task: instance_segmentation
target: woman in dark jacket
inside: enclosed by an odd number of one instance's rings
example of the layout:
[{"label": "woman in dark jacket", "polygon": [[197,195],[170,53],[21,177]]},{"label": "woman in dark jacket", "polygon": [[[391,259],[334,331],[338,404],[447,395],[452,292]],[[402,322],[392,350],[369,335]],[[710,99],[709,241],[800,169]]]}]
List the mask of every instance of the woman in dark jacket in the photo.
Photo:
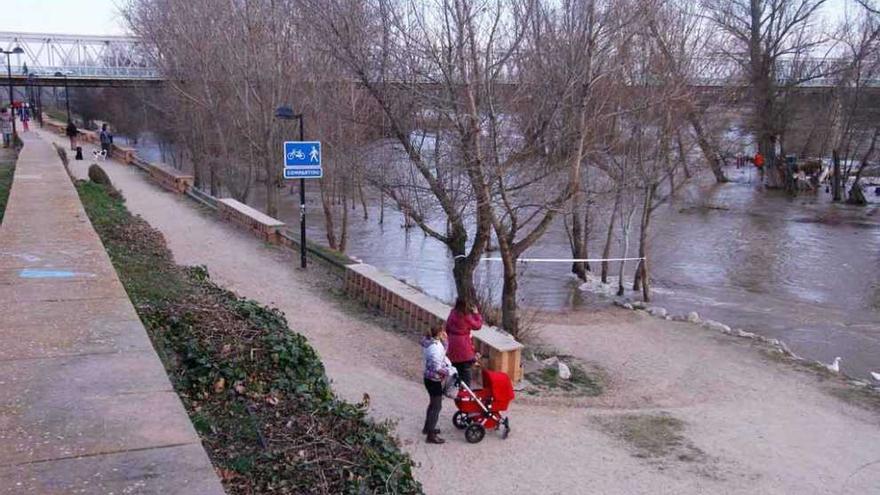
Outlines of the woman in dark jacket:
[{"label": "woman in dark jacket", "polygon": [[483,324],[482,318],[476,306],[468,306],[462,299],[458,298],[447,319],[445,327],[448,338],[447,356],[453,365],[458,371],[458,375],[462,382],[471,386],[471,369],[476,359],[476,355],[472,341],[471,332],[480,329]]},{"label": "woman in dark jacket", "polygon": [[77,139],[79,132],[75,125],[72,121],[68,121],[68,124],[66,128],[66,134],[70,141],[70,146],[72,151],[76,151],[77,145]]}]

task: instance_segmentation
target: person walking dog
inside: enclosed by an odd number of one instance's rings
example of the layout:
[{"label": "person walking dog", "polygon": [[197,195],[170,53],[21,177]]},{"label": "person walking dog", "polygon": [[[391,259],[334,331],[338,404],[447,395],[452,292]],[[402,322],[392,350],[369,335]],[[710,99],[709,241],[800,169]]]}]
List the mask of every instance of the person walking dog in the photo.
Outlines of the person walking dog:
[{"label": "person walking dog", "polygon": [[100,134],[100,143],[102,151],[104,152],[105,156],[110,157],[111,149],[113,141],[113,135],[109,131],[106,123],[102,124],[102,128]]},{"label": "person walking dog", "polygon": [[77,142],[79,131],[73,121],[69,120],[65,132],[67,137],[69,138],[71,150],[76,151],[77,146]]}]

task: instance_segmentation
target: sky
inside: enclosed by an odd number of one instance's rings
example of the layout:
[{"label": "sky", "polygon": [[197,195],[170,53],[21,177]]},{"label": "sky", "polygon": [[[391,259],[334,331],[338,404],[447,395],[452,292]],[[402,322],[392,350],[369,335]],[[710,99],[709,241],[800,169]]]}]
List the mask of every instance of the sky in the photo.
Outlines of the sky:
[{"label": "sky", "polygon": [[0,0],[0,31],[76,34],[109,35],[119,35],[126,34],[125,23],[119,14],[118,5],[123,4],[123,0]]},{"label": "sky", "polygon": [[[0,14],[0,31],[15,31],[49,33],[109,35],[126,34],[125,24],[119,13],[118,5],[123,4],[126,0],[0,0],[3,8]],[[832,19],[837,18],[847,0],[828,0],[824,13]]]}]

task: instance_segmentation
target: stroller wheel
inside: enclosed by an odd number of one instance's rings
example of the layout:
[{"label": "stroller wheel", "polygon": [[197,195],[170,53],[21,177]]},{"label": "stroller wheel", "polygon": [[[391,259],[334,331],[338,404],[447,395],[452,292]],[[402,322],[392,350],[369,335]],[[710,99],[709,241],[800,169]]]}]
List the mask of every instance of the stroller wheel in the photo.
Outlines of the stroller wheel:
[{"label": "stroller wheel", "polygon": [[471,424],[466,428],[465,433],[466,440],[470,443],[478,443],[484,438],[485,434],[485,429],[482,425],[478,424]]},{"label": "stroller wheel", "polygon": [[452,418],[453,425],[458,429],[463,430],[468,427],[469,421],[467,415],[461,411],[457,411]]}]

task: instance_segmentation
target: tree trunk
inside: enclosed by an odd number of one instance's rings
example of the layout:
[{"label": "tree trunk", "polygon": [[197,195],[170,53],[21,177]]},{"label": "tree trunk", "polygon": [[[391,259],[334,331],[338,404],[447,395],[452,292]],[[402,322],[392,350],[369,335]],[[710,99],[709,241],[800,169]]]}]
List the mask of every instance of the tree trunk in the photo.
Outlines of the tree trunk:
[{"label": "tree trunk", "polygon": [[[570,235],[571,250],[573,258],[580,259],[586,258],[586,247],[584,244],[584,238],[580,216],[580,204],[581,194],[579,191],[572,199],[572,223]],[[581,280],[586,281],[587,264],[583,262],[572,262],[571,271]]]},{"label": "tree trunk", "polygon": [[362,207],[363,213],[363,220],[365,221],[369,220],[368,211],[364,193],[363,188],[362,181],[358,179],[358,190],[360,201]]},{"label": "tree trunk", "polygon": [[517,284],[516,259],[504,261],[503,285],[502,294],[502,320],[501,327],[515,337],[517,337],[519,332],[519,325],[518,310],[516,298],[517,292]]},{"label": "tree trunk", "polygon": [[863,206],[867,205],[867,201],[860,183],[864,169],[868,164],[868,159],[874,152],[878,138],[880,135],[880,126],[874,130],[874,132],[868,150],[866,151],[856,172],[854,180],[848,194],[847,203],[855,205]]},{"label": "tree trunk", "polygon": [[332,204],[328,194],[325,191],[325,179],[320,179],[319,183],[322,206],[322,208],[324,215],[325,231],[328,242],[328,246],[332,249],[336,250],[337,248],[332,209]]},{"label": "tree trunk", "polygon": [[[628,256],[629,244],[629,233],[632,216],[634,213],[634,208],[625,214],[621,211],[621,216],[622,242],[623,246],[621,258],[625,258]],[[622,297],[625,293],[624,283],[625,261],[621,261],[619,266],[618,277],[618,288],[617,295]]]},{"label": "tree trunk", "polygon": [[477,301],[476,289],[474,282],[474,275],[476,264],[470,262],[464,257],[456,257],[453,268],[453,276],[457,293],[457,297],[462,299],[468,305],[475,305]]},{"label": "tree trunk", "polygon": [[867,201],[860,183],[855,182],[849,191],[846,203],[859,206],[867,206]]},{"label": "tree trunk", "polygon": [[698,145],[706,160],[709,164],[717,183],[722,183],[729,182],[723,171],[720,155],[715,145],[711,142],[704,129],[698,115],[694,112],[689,112],[688,117],[697,139]]},{"label": "tree trunk", "polygon": [[832,197],[833,201],[838,202],[842,200],[841,185],[841,170],[839,154],[837,148],[832,151],[833,166],[832,183]]},{"label": "tree trunk", "polygon": [[601,282],[607,284],[607,280],[609,268],[609,262],[606,260],[610,258],[611,246],[613,239],[613,234],[616,218],[620,204],[620,195],[616,194],[607,230],[605,244],[603,252],[603,259],[601,267]]},{"label": "tree trunk", "polygon": [[688,166],[688,162],[683,141],[680,130],[676,134],[676,139],[678,151],[679,159],[682,165],[685,179],[690,179],[692,175],[690,170]]},{"label": "tree trunk", "polygon": [[276,173],[277,168],[276,166],[267,164],[265,169],[267,174],[266,181],[266,189],[267,199],[266,214],[271,217],[277,218],[278,214],[278,197],[279,197]]},{"label": "tree trunk", "polygon": [[[342,215],[340,233],[340,238],[338,246],[338,251],[345,252],[347,244],[348,209],[348,204],[350,193],[350,187],[344,185],[342,189],[342,203],[343,201]],[[351,198],[351,202],[352,206],[355,206],[354,198]]]},{"label": "tree trunk", "polygon": [[[625,293],[625,291],[623,282],[625,265],[625,261],[620,261],[618,273],[618,288],[617,295],[622,297]],[[622,258],[626,258],[628,254],[629,244],[629,235],[627,227],[622,227],[622,237],[623,247]]]},{"label": "tree trunk", "polygon": [[[588,200],[584,207],[583,235],[583,258],[588,260],[590,251],[589,248],[589,241],[592,224],[590,220],[591,218],[590,204]],[[584,262],[584,266],[587,272],[592,271],[589,262]]]},{"label": "tree trunk", "polygon": [[217,198],[220,194],[219,190],[220,188],[219,179],[218,175],[216,171],[216,164],[213,162],[209,162],[210,187],[211,195]]},{"label": "tree trunk", "polygon": [[636,291],[641,290],[643,294],[643,300],[650,303],[650,292],[648,276],[647,252],[648,234],[648,230],[652,211],[654,194],[656,190],[656,184],[646,188],[641,221],[640,225],[639,248],[638,255],[641,259],[637,267],[634,277],[633,290]]}]

